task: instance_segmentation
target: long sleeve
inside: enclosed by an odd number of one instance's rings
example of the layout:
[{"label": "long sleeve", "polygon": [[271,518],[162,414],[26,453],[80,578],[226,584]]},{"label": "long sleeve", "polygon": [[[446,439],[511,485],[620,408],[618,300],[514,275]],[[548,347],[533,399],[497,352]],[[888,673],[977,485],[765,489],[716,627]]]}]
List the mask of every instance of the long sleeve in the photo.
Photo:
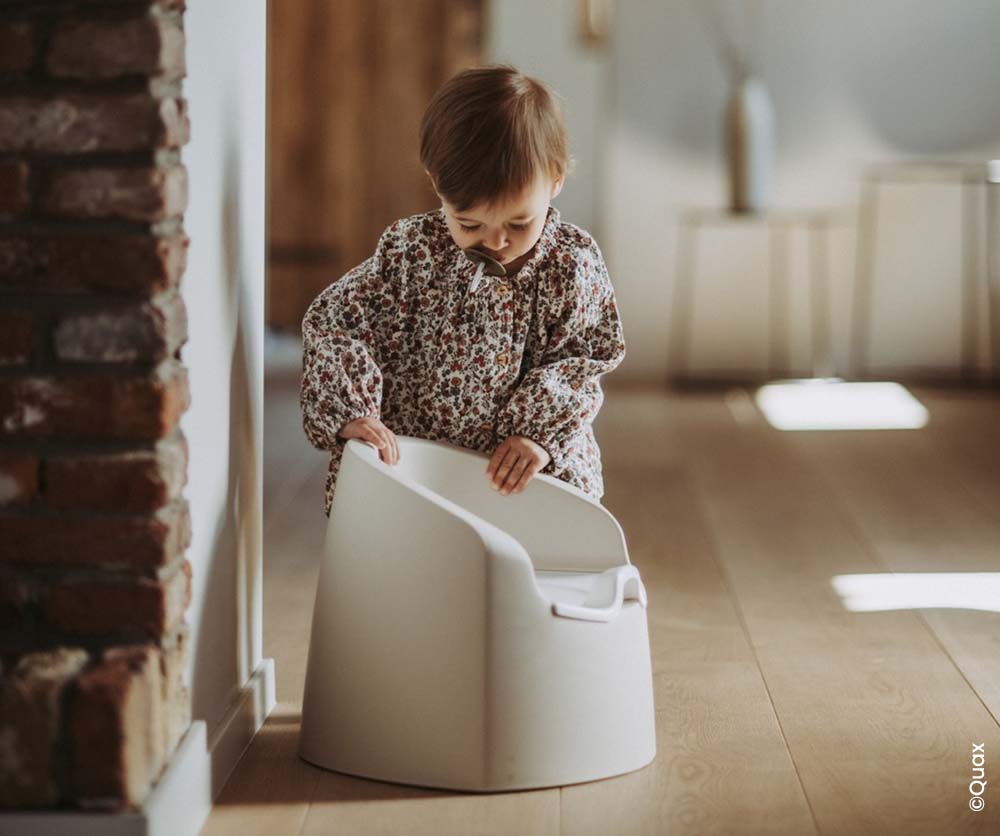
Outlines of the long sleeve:
[{"label": "long sleeve", "polygon": [[593,421],[604,400],[598,377],[616,368],[625,357],[624,336],[612,285],[600,249],[591,239],[590,246],[574,254],[566,270],[552,270],[552,277],[540,291],[540,312],[545,323],[547,341],[537,364],[528,370],[499,414],[496,426],[498,439],[519,435],[528,437],[547,450],[552,459],[544,472],[562,471],[567,456],[583,430]]},{"label": "long sleeve", "polygon": [[336,435],[344,425],[360,417],[380,415],[383,383],[383,375],[378,361],[380,338],[379,318],[395,309],[395,279],[398,275],[398,252],[391,256],[394,228],[390,227],[381,237],[374,254],[328,287],[309,305],[302,323],[303,349],[303,370],[300,400],[305,433],[311,444],[320,449],[331,450],[345,442]]}]

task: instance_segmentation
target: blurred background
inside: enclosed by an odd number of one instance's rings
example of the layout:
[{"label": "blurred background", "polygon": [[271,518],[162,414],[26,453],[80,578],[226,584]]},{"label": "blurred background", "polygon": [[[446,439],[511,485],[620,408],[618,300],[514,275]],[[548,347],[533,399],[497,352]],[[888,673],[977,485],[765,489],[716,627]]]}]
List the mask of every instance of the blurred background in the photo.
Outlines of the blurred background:
[{"label": "blurred background", "polygon": [[[1000,182],[990,183],[989,161],[999,157],[1000,5],[993,0],[767,0],[283,0],[268,4],[268,190],[264,446],[264,656],[276,659],[278,707],[226,787],[232,820],[253,826],[262,796],[293,799],[267,826],[316,833],[378,821],[386,833],[593,833],[984,834],[996,829],[1000,802],[994,795],[978,819],[969,806],[970,740],[1000,748],[1000,477],[1000,257]],[[507,61],[547,82],[562,98],[575,168],[556,203],[564,219],[589,230],[605,252],[629,349],[624,364],[601,380],[607,397],[595,424],[606,479],[602,503],[619,521],[648,591],[659,754],[652,766],[614,780],[530,793],[470,798],[366,781],[307,767],[295,755],[312,608],[327,526],[321,503],[328,456],[305,441],[299,404],[301,317],[314,296],[370,255],[382,230],[397,218],[438,207],[418,160],[418,122],[435,89],[461,67]]]},{"label": "blurred background", "polygon": [[[457,69],[479,63],[510,62],[550,84],[562,97],[576,169],[556,203],[564,218],[593,232],[606,255],[622,313],[629,353],[614,376],[634,380],[751,379],[812,374],[821,360],[824,374],[891,375],[912,379],[985,379],[997,370],[996,335],[991,344],[984,161],[1000,155],[1000,110],[992,106],[991,79],[1000,78],[1000,7],[990,0],[967,0],[960,5],[896,0],[797,3],[790,0],[618,0],[414,0],[409,3],[304,0],[270,4],[270,179],[268,324],[278,332],[295,333],[307,304],[320,290],[370,254],[381,230],[396,218],[437,206],[417,160],[418,121],[433,91]],[[751,210],[733,216],[726,113],[738,96],[742,67],[761,82],[767,112],[744,112],[749,146],[762,143],[761,196]]]}]

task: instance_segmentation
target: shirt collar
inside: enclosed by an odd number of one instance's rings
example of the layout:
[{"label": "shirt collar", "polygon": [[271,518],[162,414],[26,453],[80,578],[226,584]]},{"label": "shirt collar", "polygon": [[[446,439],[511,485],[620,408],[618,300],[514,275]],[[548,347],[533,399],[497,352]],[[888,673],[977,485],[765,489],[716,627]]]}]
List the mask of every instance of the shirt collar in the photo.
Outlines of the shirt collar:
[{"label": "shirt collar", "polygon": [[[499,277],[484,277],[501,281],[519,281],[530,276],[553,248],[561,220],[559,210],[554,206],[550,205],[547,210],[547,216],[532,256],[521,268],[515,276]],[[455,278],[469,279],[476,273],[477,265],[467,257],[454,241],[448,228],[443,208],[438,208],[435,213],[439,221],[441,233],[454,263],[459,266]]]}]

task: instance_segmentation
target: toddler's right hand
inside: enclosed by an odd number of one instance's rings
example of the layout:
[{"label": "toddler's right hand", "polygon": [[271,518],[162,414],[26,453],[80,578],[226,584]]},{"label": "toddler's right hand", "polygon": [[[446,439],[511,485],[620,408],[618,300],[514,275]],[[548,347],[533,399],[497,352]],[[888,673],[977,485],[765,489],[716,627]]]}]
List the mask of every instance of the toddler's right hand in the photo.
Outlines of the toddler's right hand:
[{"label": "toddler's right hand", "polygon": [[379,419],[372,416],[366,416],[347,423],[337,434],[343,438],[356,438],[373,444],[379,449],[381,459],[388,464],[396,464],[400,459],[398,445],[394,433],[382,423]]}]

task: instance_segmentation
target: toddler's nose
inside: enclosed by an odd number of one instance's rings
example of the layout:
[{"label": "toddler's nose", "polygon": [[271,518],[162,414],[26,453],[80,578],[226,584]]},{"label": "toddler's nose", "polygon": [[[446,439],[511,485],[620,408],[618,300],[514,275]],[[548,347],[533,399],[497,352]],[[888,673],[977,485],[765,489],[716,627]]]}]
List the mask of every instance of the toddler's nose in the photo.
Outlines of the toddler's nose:
[{"label": "toddler's nose", "polygon": [[489,236],[488,235],[484,242],[485,247],[495,252],[502,250],[507,244],[506,236],[503,232],[499,232]]}]

